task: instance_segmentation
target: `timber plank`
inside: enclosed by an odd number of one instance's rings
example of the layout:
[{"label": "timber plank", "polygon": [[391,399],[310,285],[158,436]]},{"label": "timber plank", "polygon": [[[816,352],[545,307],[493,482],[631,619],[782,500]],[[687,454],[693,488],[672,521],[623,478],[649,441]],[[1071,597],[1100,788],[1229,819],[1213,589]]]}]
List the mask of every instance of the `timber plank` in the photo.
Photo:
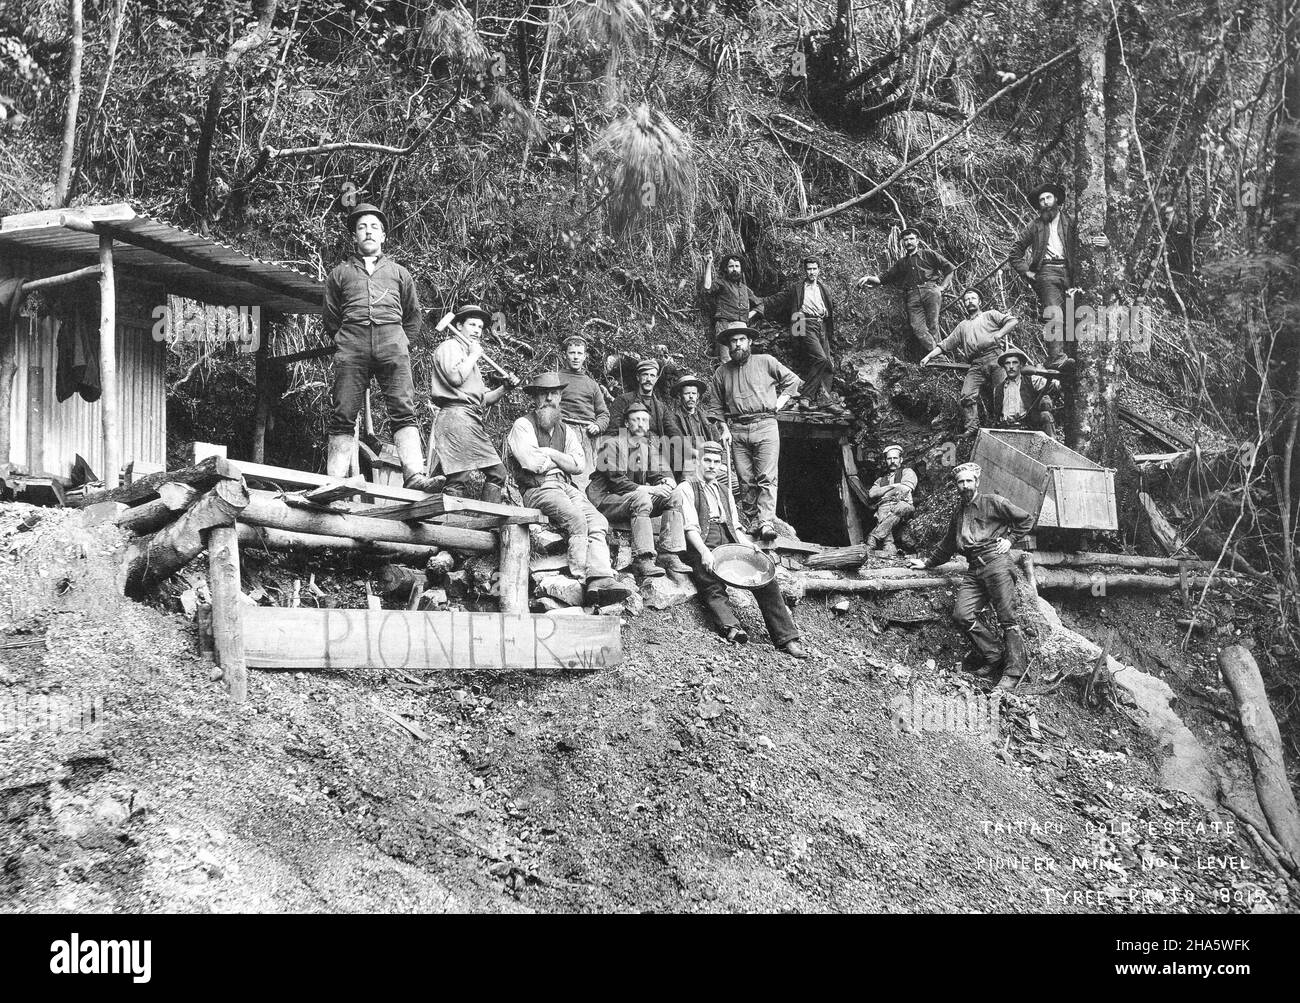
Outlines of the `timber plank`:
[{"label": "timber plank", "polygon": [[365,513],[369,518],[391,519],[405,522],[422,520],[454,514],[499,517],[497,525],[539,523],[545,522],[546,518],[538,509],[464,498],[452,495],[441,494],[411,504],[387,506],[369,510]]},{"label": "timber plank", "polygon": [[623,662],[618,618],[597,616],[419,611],[248,607],[243,610],[244,658],[250,669],[355,669],[372,668],[418,670],[595,670],[617,666]]},{"label": "timber plank", "polygon": [[[331,478],[326,475],[240,460],[227,460],[229,464],[247,478],[276,483],[285,488],[315,488],[338,483],[337,478]],[[404,502],[415,502],[434,497],[424,492],[393,485],[383,485],[367,482],[360,488],[364,494],[389,501]]]},{"label": "timber plank", "polygon": [[137,505],[155,498],[161,485],[170,482],[189,485],[199,492],[206,492],[223,479],[241,480],[241,473],[236,462],[217,456],[210,456],[192,466],[175,470],[150,473],[136,479],[131,484],[108,490],[97,491],[83,495],[79,508],[105,501],[121,502],[131,506]]}]

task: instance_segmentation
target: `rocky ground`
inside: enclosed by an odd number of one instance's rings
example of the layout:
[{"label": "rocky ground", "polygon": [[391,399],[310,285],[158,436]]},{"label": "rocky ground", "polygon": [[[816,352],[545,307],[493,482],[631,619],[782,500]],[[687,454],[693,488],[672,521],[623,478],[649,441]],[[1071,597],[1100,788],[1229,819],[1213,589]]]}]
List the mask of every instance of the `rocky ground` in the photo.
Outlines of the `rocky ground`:
[{"label": "rocky ground", "polygon": [[[74,512],[49,513],[33,530],[20,531],[26,507],[4,509],[4,627],[0,636],[0,903],[8,911],[753,911],[1156,912],[1291,911],[1297,905],[1228,817],[1156,786],[1150,743],[1120,710],[1084,707],[1078,686],[1011,697],[994,724],[943,709],[979,706],[954,670],[959,655],[941,594],[855,601],[841,614],[823,597],[805,599],[795,612],[815,657],[802,663],[774,654],[751,607],[752,644],[730,648],[706,630],[695,603],[635,617],[624,632],[624,665],[595,675],[417,676],[376,672],[252,673],[247,706],[229,703],[182,616],[121,599],[112,584],[114,528],[81,529]],[[1170,662],[1166,672],[1194,677],[1212,665],[1212,640],[1171,656],[1173,613],[1156,601],[1109,600],[1108,626]],[[1203,678],[1187,722],[1226,759],[1240,751],[1223,705]],[[1062,616],[1087,633],[1096,609],[1065,609]]]}]

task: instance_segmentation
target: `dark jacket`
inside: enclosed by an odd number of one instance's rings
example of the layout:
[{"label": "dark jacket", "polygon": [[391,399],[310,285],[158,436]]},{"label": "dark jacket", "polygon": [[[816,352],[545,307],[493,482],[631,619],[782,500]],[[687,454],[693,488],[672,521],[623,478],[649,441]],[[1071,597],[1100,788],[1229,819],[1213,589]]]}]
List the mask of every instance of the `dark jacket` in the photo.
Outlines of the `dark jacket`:
[{"label": "dark jacket", "polygon": [[[926,562],[926,567],[935,567],[944,563],[960,552],[969,559],[983,547],[1003,538],[1009,539],[1013,546],[1034,529],[1037,516],[1026,512],[999,495],[978,490],[969,504],[960,504],[952,517],[945,537]],[[963,516],[969,509],[974,545],[963,549],[959,544]]]},{"label": "dark jacket", "polygon": [[955,270],[955,266],[938,252],[928,249],[919,249],[914,257],[906,254],[899,258],[880,278],[881,284],[895,286],[905,290],[918,287],[928,282],[940,283]]},{"label": "dark jacket", "polygon": [[656,436],[652,435],[641,438],[634,438],[625,433],[621,435],[610,435],[602,440],[588,488],[588,496],[592,503],[598,505],[611,496],[629,494],[639,487],[665,484],[675,486],[675,481],[664,458],[662,444]]},{"label": "dark jacket", "polygon": [[673,410],[674,436],[670,441],[669,461],[675,477],[680,481],[688,467],[693,470],[702,444],[707,441],[720,441],[722,421],[698,407],[694,415],[689,414],[679,404]]},{"label": "dark jacket", "polygon": [[[1048,396],[1055,386],[1055,381],[1049,380],[1041,391],[1034,387],[1032,378],[1022,372],[1018,381],[1021,400],[1025,415],[1038,411],[1051,409],[1052,402]],[[1007,384],[1003,381],[994,391],[992,417],[995,422],[1001,421]]]},{"label": "dark jacket", "polygon": [[332,338],[343,326],[373,324],[402,324],[409,341],[420,332],[422,322],[421,309],[414,280],[408,270],[385,255],[379,255],[373,274],[368,274],[361,256],[352,254],[329,273],[324,286],[323,325],[325,334]]},{"label": "dark jacket", "polygon": [[711,305],[711,316],[714,321],[747,321],[751,310],[756,309],[761,301],[750,289],[743,279],[738,283],[734,283],[724,278],[716,278],[705,291]]},{"label": "dark jacket", "polygon": [[615,436],[624,429],[624,421],[628,407],[635,401],[645,404],[650,414],[649,434],[653,437],[675,435],[676,431],[672,407],[657,396],[642,397],[638,391],[633,391],[621,395],[615,399],[609,410],[607,432],[609,436]]},{"label": "dark jacket", "polygon": [[[762,316],[777,323],[786,324],[792,323],[793,316],[802,307],[804,281],[801,276],[786,288],[775,294],[764,299],[759,309]],[[828,289],[822,281],[818,280],[818,287],[827,312],[824,321],[824,329],[828,343],[833,339],[835,328],[835,313],[834,302]]]},{"label": "dark jacket", "polygon": [[[1048,225],[1037,216],[1021,233],[1012,246],[1009,256],[1013,268],[1027,280],[1031,271],[1036,273],[1041,267],[1048,239]],[[1065,267],[1069,281],[1073,282],[1077,248],[1077,226],[1072,218],[1061,212],[1059,216],[1062,243],[1065,254]],[[1028,248],[1031,252],[1027,262],[1024,254]]]}]

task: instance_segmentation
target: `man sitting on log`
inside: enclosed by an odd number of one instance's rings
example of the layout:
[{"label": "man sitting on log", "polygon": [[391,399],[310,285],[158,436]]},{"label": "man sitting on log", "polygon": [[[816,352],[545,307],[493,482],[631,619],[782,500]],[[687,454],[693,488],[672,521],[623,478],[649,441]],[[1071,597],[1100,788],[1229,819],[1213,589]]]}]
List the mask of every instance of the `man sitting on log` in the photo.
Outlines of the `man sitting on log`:
[{"label": "man sitting on log", "polygon": [[673,390],[677,400],[673,413],[674,437],[669,444],[669,458],[674,477],[679,483],[696,470],[700,446],[706,441],[719,439],[721,435],[721,420],[717,415],[708,413],[701,405],[702,396],[707,392],[707,384],[700,377],[688,373],[674,383]]},{"label": "man sitting on log", "polygon": [[903,291],[913,336],[924,352],[933,349],[940,335],[939,322],[943,293],[951,283],[956,267],[947,259],[932,249],[920,250],[920,234],[914,227],[908,227],[900,233],[905,254],[882,275],[866,275],[859,280],[858,285],[891,285]]},{"label": "man sitting on log", "polygon": [[961,405],[964,415],[964,437],[974,438],[979,428],[979,405],[981,396],[996,390],[1006,376],[998,361],[1004,339],[1017,324],[1016,318],[996,310],[982,310],[982,295],[974,288],[964,291],[961,302],[967,316],[940,342],[921,359],[922,366],[941,353],[949,353],[956,361],[970,363],[961,386]]},{"label": "man sitting on log", "polygon": [[[731,495],[721,484],[720,477],[725,465],[721,443],[710,441],[701,445],[698,471],[677,486],[673,494],[673,507],[679,512],[688,546],[686,552],[694,583],[718,631],[728,643],[745,643],[749,637],[728,603],[725,584],[713,573],[713,549],[727,543],[748,543],[737,525]],[[799,632],[777,582],[773,581],[753,591],[771,640],[777,649],[792,657],[802,659],[808,657],[802,646]]]},{"label": "man sitting on log", "polygon": [[565,367],[558,375],[564,384],[561,406],[563,421],[577,433],[585,458],[583,470],[574,476],[574,484],[585,493],[595,464],[596,440],[609,427],[610,415],[603,388],[586,372],[587,340],[584,334],[570,334],[562,340],[561,346]]},{"label": "man sitting on log", "polygon": [[488,389],[477,367],[478,360],[483,356],[482,334],[492,315],[477,304],[459,307],[451,322],[452,334],[439,345],[433,356],[431,388],[434,401],[440,408],[434,423],[434,450],[437,467],[446,478],[445,493],[460,496],[467,495],[469,476],[480,469],[485,479],[481,494],[482,501],[501,503],[506,479],[506,469],[488,437],[484,423],[486,410],[512,388],[507,384]]},{"label": "man sitting on log", "polygon": [[387,222],[384,212],[365,202],[355,207],[346,217],[346,226],[354,238],[355,251],[329,273],[324,286],[323,327],[336,346],[331,414],[327,426],[328,435],[326,465],[327,476],[341,480],[347,478],[355,448],[355,423],[372,375],[376,377],[385,396],[406,488],[430,492],[441,491],[444,480],[425,476],[423,450],[416,416],[409,346],[422,327],[422,312],[414,279],[405,268],[383,253]]},{"label": "man sitting on log", "polygon": [[[663,457],[662,445],[649,433],[650,415],[648,408],[639,401],[631,401],[626,410],[624,432],[603,439],[587,495],[609,521],[630,521],[635,574],[640,578],[662,577],[665,571],[655,563],[656,548],[660,554],[665,569],[685,574],[691,570],[677,556],[685,547],[679,519],[670,504],[675,481]],[[662,525],[657,549],[651,518],[662,514]]]},{"label": "man sitting on log", "polygon": [[1056,429],[1048,391],[1055,381],[1049,382],[1046,378],[1022,373],[1022,369],[1029,363],[1028,357],[1019,349],[1011,347],[999,356],[998,361],[1006,373],[1005,381],[994,391],[992,416],[996,425],[1006,428],[1025,428],[1041,431],[1055,440]]},{"label": "man sitting on log", "polygon": [[901,523],[913,514],[912,494],[918,482],[916,471],[902,465],[902,447],[892,444],[885,447],[883,453],[887,472],[876,480],[868,491],[868,496],[875,506],[876,524],[866,542],[867,552],[862,568],[868,568],[873,553],[878,547],[881,558],[893,558],[898,554],[893,535]]},{"label": "man sitting on log", "polygon": [[[1003,674],[996,687],[1011,690],[1025,673],[1027,656],[1015,609],[1015,588],[1009,550],[1034,528],[1035,517],[995,493],[979,492],[980,465],[968,462],[955,468],[953,476],[962,500],[951,519],[946,535],[928,559],[912,558],[907,565],[915,569],[938,567],[959,553],[967,559],[969,570],[957,587],[952,614],[953,621],[967,636],[971,647],[963,661],[963,668],[982,678],[991,677],[1000,667]],[[987,600],[992,603],[1003,632],[1005,648],[977,616]]]},{"label": "man sitting on log", "polygon": [[579,437],[585,433],[562,420],[562,395],[567,385],[560,373],[544,374],[523,388],[532,398],[533,410],[516,420],[507,438],[504,462],[521,490],[524,505],[539,509],[566,538],[570,574],[585,583],[586,604],[603,605],[627,599],[632,591],[614,580],[607,539],[609,524],[575,483],[586,461]]}]

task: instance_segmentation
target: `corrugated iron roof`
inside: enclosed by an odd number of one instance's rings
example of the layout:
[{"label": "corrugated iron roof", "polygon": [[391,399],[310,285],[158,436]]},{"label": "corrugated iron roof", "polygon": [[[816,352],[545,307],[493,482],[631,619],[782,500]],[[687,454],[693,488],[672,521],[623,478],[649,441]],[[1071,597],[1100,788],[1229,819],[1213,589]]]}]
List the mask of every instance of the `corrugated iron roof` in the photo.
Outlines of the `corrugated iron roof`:
[{"label": "corrugated iron roof", "polygon": [[[315,278],[287,266],[255,258],[211,238],[140,215],[127,203],[121,203],[19,214],[0,218],[0,252],[7,250],[65,258],[69,269],[98,262],[98,233],[114,237],[114,266],[125,273],[164,286],[168,292],[221,306],[260,306],[283,313],[297,314],[321,312],[324,285]],[[72,229],[64,225],[67,217],[92,222],[95,233]]]}]

